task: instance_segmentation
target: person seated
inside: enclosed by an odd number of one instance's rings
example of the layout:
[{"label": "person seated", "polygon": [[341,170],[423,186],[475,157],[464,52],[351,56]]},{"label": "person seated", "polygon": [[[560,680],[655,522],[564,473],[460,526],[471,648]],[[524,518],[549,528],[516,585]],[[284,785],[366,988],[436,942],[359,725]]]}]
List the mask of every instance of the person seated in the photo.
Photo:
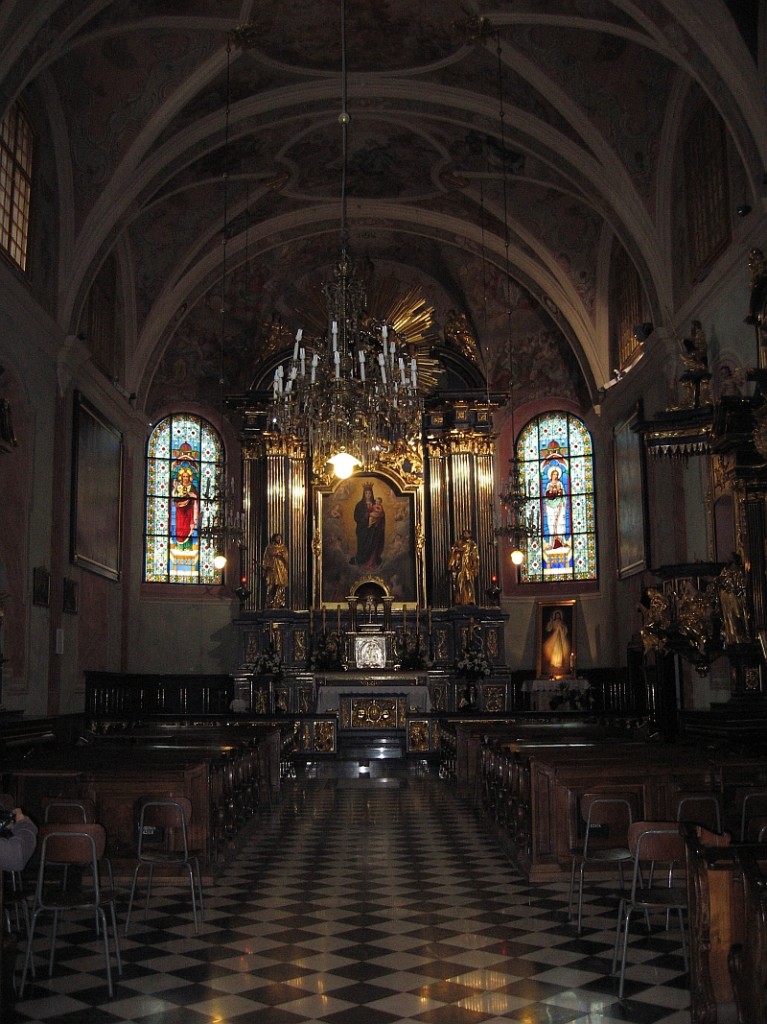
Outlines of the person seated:
[{"label": "person seated", "polygon": [[34,852],[37,841],[37,827],[31,819],[23,813],[22,808],[15,808],[12,813],[13,818],[0,832],[0,870],[7,871],[22,871]]}]

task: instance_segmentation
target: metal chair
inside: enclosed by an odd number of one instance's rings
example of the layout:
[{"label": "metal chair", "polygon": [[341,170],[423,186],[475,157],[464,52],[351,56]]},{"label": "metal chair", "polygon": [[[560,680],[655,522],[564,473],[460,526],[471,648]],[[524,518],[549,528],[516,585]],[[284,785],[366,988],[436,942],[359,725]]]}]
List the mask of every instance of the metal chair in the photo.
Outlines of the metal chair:
[{"label": "metal chair", "polygon": [[713,832],[722,833],[722,820],[721,799],[717,794],[709,792],[679,793],[677,804],[676,821],[680,823],[689,823],[701,826]]},{"label": "metal chair", "polygon": [[[49,977],[53,972],[59,918],[62,913],[82,911],[95,914],[97,931],[102,937],[109,995],[114,995],[112,977],[108,925],[106,913],[109,909],[118,974],[122,976],[122,964],[118,937],[114,891],[110,888],[103,888],[100,883],[99,862],[103,857],[106,844],[106,834],[102,825],[90,823],[42,825],[39,832],[40,846],[40,859],[33,908],[19,993],[23,997],[28,970],[32,967],[34,935],[38,919],[44,912],[51,912],[53,916],[49,961]],[[63,864],[87,867],[90,871],[90,883],[75,889],[65,889],[49,884],[49,868]]]},{"label": "metal chair", "polygon": [[[72,798],[54,797],[42,799],[42,804],[45,824],[91,824],[96,823],[96,809],[93,801],[86,798]],[[113,873],[111,859],[105,855],[99,859],[107,869],[110,887],[114,888]],[[68,865],[63,865],[63,886],[66,887],[68,876]]]},{"label": "metal chair", "polygon": [[761,790],[740,790],[736,796],[740,809],[740,828],[739,835],[741,843],[748,841],[750,821],[753,818],[762,818],[767,816],[767,791]]},{"label": "metal chair", "polygon": [[[140,813],[138,826],[137,863],[134,872],[125,923],[125,935],[128,930],[139,873],[144,867],[148,868],[145,913],[148,911],[154,870],[156,866],[181,868],[187,872],[189,878],[195,933],[199,932],[197,901],[199,897],[199,918],[203,915],[204,908],[199,859],[200,852],[189,848],[188,829],[192,813],[191,801],[183,797],[174,797],[173,799],[161,800],[149,798],[140,801]],[[162,829],[163,842],[152,844],[154,829]]]},{"label": "metal chair", "polygon": [[629,826],[628,843],[633,863],[633,870],[630,894],[621,896],[619,903],[611,973],[615,973],[622,940],[618,999],[623,999],[630,922],[632,914],[639,912],[645,915],[649,927],[649,916],[652,911],[677,912],[680,926],[683,956],[686,970],[688,966],[687,950],[683,915],[687,908],[687,888],[664,885],[655,885],[650,877],[645,885],[642,867],[653,863],[684,864],[685,856],[684,840],[678,822],[661,822],[639,821]]},{"label": "metal chair", "polygon": [[581,936],[584,873],[588,868],[604,870],[617,867],[622,889],[625,883],[623,871],[624,865],[632,860],[628,845],[628,830],[634,817],[636,800],[634,794],[618,795],[606,793],[586,793],[581,797],[580,806],[581,818],[585,824],[583,848],[572,850],[571,873],[568,906],[568,921],[572,920],[576,870],[578,871],[578,890],[577,933]]}]

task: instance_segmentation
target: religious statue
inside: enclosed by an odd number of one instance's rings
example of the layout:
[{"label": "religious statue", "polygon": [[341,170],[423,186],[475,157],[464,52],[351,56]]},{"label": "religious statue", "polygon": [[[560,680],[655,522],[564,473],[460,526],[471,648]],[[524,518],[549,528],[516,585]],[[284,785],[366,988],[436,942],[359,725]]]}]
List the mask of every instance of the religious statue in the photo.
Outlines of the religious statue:
[{"label": "religious statue", "polygon": [[714,618],[716,608],[715,599],[715,585],[711,584],[699,589],[690,584],[677,597],[677,623],[679,632],[701,655],[705,655],[709,646],[715,635]]},{"label": "religious statue", "polygon": [[731,563],[723,568],[716,580],[722,621],[724,640],[729,645],[750,642],[746,606],[746,580],[744,568],[739,558],[735,558]]},{"label": "religious statue", "polygon": [[265,550],[262,565],[262,569],[266,585],[266,607],[271,608],[284,608],[286,601],[286,590],[288,583],[288,551],[283,542],[281,534],[275,532]]},{"label": "religious statue", "polygon": [[654,587],[648,587],[643,595],[641,607],[646,616],[645,624],[640,633],[645,651],[654,650],[661,652],[666,652],[668,635],[672,620],[672,608],[670,599],[661,589]]},{"label": "religious statue", "polygon": [[477,543],[472,539],[470,530],[464,528],[460,538],[453,543],[448,562],[448,569],[451,574],[454,603],[458,605],[476,605],[475,583],[479,570],[479,555]]},{"label": "religious statue", "polygon": [[477,342],[465,312],[457,312],[454,308],[448,311],[444,329],[445,341],[452,347],[456,349],[469,359],[476,362],[478,350]]},{"label": "religious statue", "polygon": [[681,359],[686,369],[680,379],[684,392],[681,408],[690,409],[710,404],[710,383],[711,375],[709,371],[707,342],[701,321],[692,320],[690,336],[680,343]]}]

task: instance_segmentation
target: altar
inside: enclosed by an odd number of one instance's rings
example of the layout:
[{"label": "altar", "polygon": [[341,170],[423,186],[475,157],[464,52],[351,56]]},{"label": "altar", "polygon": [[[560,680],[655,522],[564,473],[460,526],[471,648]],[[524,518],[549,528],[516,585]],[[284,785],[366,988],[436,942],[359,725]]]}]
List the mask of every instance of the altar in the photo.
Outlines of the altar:
[{"label": "altar", "polygon": [[385,717],[380,713],[381,701],[385,698],[388,702],[397,701],[396,706],[403,713],[394,715],[398,727],[404,727],[404,712],[430,712],[431,706],[426,673],[404,672],[382,672],[378,673],[351,671],[316,676],[317,714],[338,713],[340,720],[351,715],[352,703],[358,719],[363,718],[366,706],[370,708],[370,728],[377,719],[381,721],[383,727],[392,728],[392,707],[387,703],[387,713]]},{"label": "altar", "polygon": [[[523,706],[526,710],[535,711],[551,711],[551,700],[562,696],[565,689],[569,692],[573,691],[580,695],[586,695],[590,690],[590,685],[587,679],[578,676],[578,678],[556,679],[527,679],[520,684],[519,691],[523,696]],[[558,710],[567,710],[564,705]]]}]

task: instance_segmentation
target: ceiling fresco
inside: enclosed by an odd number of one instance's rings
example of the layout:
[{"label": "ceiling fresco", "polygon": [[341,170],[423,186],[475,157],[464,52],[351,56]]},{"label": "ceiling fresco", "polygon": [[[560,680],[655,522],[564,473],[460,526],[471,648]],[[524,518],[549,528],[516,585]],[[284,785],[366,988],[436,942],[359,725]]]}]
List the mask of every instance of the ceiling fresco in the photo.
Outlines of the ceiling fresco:
[{"label": "ceiling fresco", "polygon": [[[345,0],[348,132],[346,215],[350,251],[406,291],[417,285],[432,306],[437,338],[454,311],[464,314],[477,342],[481,372],[493,388],[506,389],[512,374],[526,399],[560,394],[587,409],[612,371],[604,262],[615,245],[626,246],[640,273],[650,314],[673,305],[681,282],[657,257],[667,229],[657,218],[665,132],[690,96],[713,96],[733,143],[744,188],[760,177],[758,112],[743,113],[742,97],[754,75],[751,4],[737,6],[737,23],[721,0],[423,0]],[[43,90],[60,152],[61,182],[71,182],[72,209],[61,245],[58,316],[63,332],[78,333],[88,289],[110,251],[118,255],[129,341],[124,385],[150,413],[180,398],[202,402],[215,391],[223,364],[228,390],[243,390],[299,325],[321,274],[330,274],[341,245],[342,0],[35,0],[3,0],[0,17],[16,29],[0,47],[0,104],[34,86]],[[742,57],[739,83],[730,82],[721,40]]]}]

